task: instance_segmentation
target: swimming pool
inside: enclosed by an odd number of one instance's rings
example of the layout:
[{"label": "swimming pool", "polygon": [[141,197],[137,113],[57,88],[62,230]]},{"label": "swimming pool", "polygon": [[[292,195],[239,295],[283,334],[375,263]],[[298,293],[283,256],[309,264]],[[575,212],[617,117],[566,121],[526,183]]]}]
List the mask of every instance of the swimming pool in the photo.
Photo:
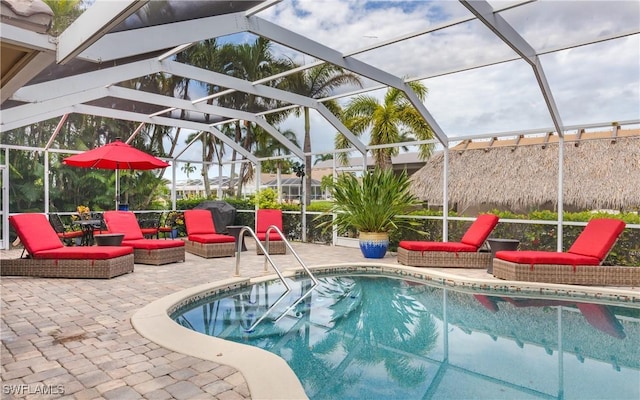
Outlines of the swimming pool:
[{"label": "swimming pool", "polygon": [[640,311],[634,303],[630,307],[608,304],[595,304],[557,296],[537,298],[510,295],[479,293],[392,276],[358,274],[338,275],[319,276],[320,286],[312,290],[309,279],[288,279],[293,289],[288,294],[279,279],[259,282],[219,295],[194,298],[171,311],[171,317],[181,325],[197,332],[265,349],[283,358],[293,370],[311,399],[358,398],[376,399],[453,398],[555,398],[640,399]]}]

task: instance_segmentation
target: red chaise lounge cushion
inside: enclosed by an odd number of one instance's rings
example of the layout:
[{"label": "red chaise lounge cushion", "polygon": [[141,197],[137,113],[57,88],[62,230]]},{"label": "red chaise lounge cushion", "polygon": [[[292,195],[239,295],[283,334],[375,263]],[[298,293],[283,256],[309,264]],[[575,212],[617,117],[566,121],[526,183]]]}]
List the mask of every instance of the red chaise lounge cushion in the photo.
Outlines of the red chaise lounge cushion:
[{"label": "red chaise lounge cushion", "polygon": [[135,240],[123,240],[121,246],[129,246],[133,247],[137,249],[152,250],[159,249],[164,249],[178,247],[183,247],[185,243],[181,240],[169,240],[147,239],[139,239]]},{"label": "red chaise lounge cushion", "polygon": [[184,211],[186,231],[187,229],[188,240],[200,243],[230,243],[235,242],[235,238],[232,236],[217,233],[211,212],[209,210],[199,209],[193,209]]},{"label": "red chaise lounge cushion", "polygon": [[25,248],[32,258],[37,259],[84,259],[93,260],[108,259],[130,254],[134,251],[131,247],[100,246],[94,247],[85,246],[79,247],[65,247],[60,241],[55,231],[51,226],[46,217],[42,214],[32,213],[9,216],[9,221],[14,228]]},{"label": "red chaise lounge cushion", "polygon": [[496,258],[514,263],[530,265],[543,264],[572,265],[600,265],[606,256],[625,227],[624,221],[613,219],[592,219],[567,252],[529,251],[500,251],[496,253]]},{"label": "red chaise lounge cushion", "polygon": [[610,219],[594,219],[588,222],[585,228],[568,251],[569,253],[595,257],[602,261],[604,260],[618,238],[625,228],[625,224],[622,220]]},{"label": "red chaise lounge cushion", "polygon": [[498,223],[499,217],[492,214],[483,214],[478,216],[472,225],[468,229],[460,241],[462,243],[474,246],[478,249],[484,243],[495,227]]},{"label": "red chaise lounge cushion", "polygon": [[457,252],[477,252],[477,247],[467,244],[456,242],[438,242],[416,241],[400,241],[399,246],[407,250],[414,251],[434,251]]},{"label": "red chaise lounge cushion", "polygon": [[433,251],[458,252],[476,252],[485,241],[498,223],[499,217],[492,214],[484,214],[477,217],[471,226],[466,231],[460,242],[442,242],[420,241],[400,241],[398,246],[406,250],[415,251]]},{"label": "red chaise lounge cushion", "polygon": [[123,233],[124,237],[122,243],[123,246],[130,246],[139,249],[150,250],[171,248],[184,246],[184,241],[180,240],[145,239],[134,213],[130,211],[105,211],[104,218],[110,233]]},{"label": "red chaise lounge cushion", "polygon": [[600,265],[600,260],[594,257],[586,256],[575,254],[559,252],[541,251],[525,251],[498,251],[495,257],[506,261],[521,264],[531,265],[534,264],[548,264],[571,265]]},{"label": "red chaise lounge cushion", "polygon": [[41,251],[33,255],[33,258],[38,259],[79,259],[98,260],[109,259],[130,254],[133,253],[133,248],[128,246],[81,246],[77,247],[66,247],[55,249]]}]

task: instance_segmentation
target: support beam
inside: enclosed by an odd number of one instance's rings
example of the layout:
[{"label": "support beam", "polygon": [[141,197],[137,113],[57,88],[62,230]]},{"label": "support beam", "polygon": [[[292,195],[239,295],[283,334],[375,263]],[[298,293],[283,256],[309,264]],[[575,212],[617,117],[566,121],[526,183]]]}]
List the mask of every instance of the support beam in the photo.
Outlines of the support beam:
[{"label": "support beam", "polygon": [[149,0],[120,0],[118,1],[97,1],[85,11],[66,29],[60,34],[58,43],[57,54],[57,62],[60,64],[65,64],[97,41],[112,29],[138,10],[146,4]]},{"label": "support beam", "polygon": [[2,89],[0,91],[0,104],[9,98],[24,85],[27,83],[55,61],[55,55],[52,53],[45,53],[41,52],[32,55],[25,61],[25,65],[15,72],[15,75],[11,76],[7,82],[2,85]]},{"label": "support beam", "polygon": [[109,118],[119,119],[158,125],[177,127],[199,131],[207,131],[212,133],[217,138],[237,151],[249,160],[257,162],[257,158],[245,149],[236,143],[230,138],[226,137],[222,132],[206,124],[181,120],[176,120],[165,117],[150,117],[131,112],[103,108],[94,106],[84,105],[75,106],[73,111],[84,114],[101,116]]},{"label": "support beam", "polygon": [[254,16],[247,18],[247,25],[250,32],[267,38],[276,42],[335,65],[378,82],[402,91],[431,127],[435,135],[444,146],[448,145],[448,139],[440,127],[414,92],[402,79],[352,57],[346,57],[335,50],[263,19]]},{"label": "support beam", "polygon": [[558,135],[563,136],[564,132],[563,125],[551,91],[539,58],[535,50],[502,16],[495,12],[489,3],[484,0],[476,0],[472,1],[464,0],[459,1],[499,38],[506,44],[533,68],[534,74],[539,86]]},{"label": "support beam", "polygon": [[162,63],[153,59],[149,59],[115,66],[94,71],[27,86],[16,91],[11,99],[22,102],[40,102],[72,94],[76,94],[88,90],[112,85],[116,82],[130,80],[157,73],[162,71]]}]

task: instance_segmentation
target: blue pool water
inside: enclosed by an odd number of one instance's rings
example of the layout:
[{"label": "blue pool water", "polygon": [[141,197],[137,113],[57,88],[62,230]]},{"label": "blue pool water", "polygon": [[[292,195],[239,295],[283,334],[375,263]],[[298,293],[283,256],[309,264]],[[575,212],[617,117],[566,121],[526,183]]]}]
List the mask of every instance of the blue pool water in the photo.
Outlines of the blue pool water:
[{"label": "blue pool water", "polygon": [[574,300],[538,299],[481,295],[380,276],[322,276],[319,286],[311,291],[311,280],[289,280],[293,290],[287,293],[279,280],[254,285],[240,291],[227,293],[224,298],[208,298],[177,310],[171,317],[181,325],[205,334],[266,349],[282,357],[294,370],[310,399],[557,399],[640,399],[640,309],[620,306],[578,303]]}]

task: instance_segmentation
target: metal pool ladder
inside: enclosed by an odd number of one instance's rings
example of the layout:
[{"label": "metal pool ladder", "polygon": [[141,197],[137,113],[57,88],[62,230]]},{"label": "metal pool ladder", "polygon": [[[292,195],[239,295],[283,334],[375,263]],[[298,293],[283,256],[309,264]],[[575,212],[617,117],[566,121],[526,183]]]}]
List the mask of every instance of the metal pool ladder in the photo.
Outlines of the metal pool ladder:
[{"label": "metal pool ladder", "polygon": [[247,329],[245,331],[249,332],[253,331],[258,324],[263,321],[270,312],[278,306],[281,301],[283,301],[292,290],[291,287],[282,274],[280,270],[268,252],[269,244],[269,234],[273,229],[278,233],[285,245],[294,256],[298,262],[309,276],[313,283],[305,293],[301,295],[298,299],[286,308],[274,321],[278,322],[292,309],[305,299],[319,283],[307,266],[302,260],[281,231],[276,225],[270,225],[266,232],[266,249],[257,237],[254,231],[249,226],[243,226],[238,235],[239,239],[237,243],[235,276],[240,276],[240,262],[243,237],[246,231],[253,237],[257,245],[261,249],[265,256],[264,271],[268,271],[268,264],[272,264],[271,265],[286,288],[286,291],[266,310],[264,314]]}]

